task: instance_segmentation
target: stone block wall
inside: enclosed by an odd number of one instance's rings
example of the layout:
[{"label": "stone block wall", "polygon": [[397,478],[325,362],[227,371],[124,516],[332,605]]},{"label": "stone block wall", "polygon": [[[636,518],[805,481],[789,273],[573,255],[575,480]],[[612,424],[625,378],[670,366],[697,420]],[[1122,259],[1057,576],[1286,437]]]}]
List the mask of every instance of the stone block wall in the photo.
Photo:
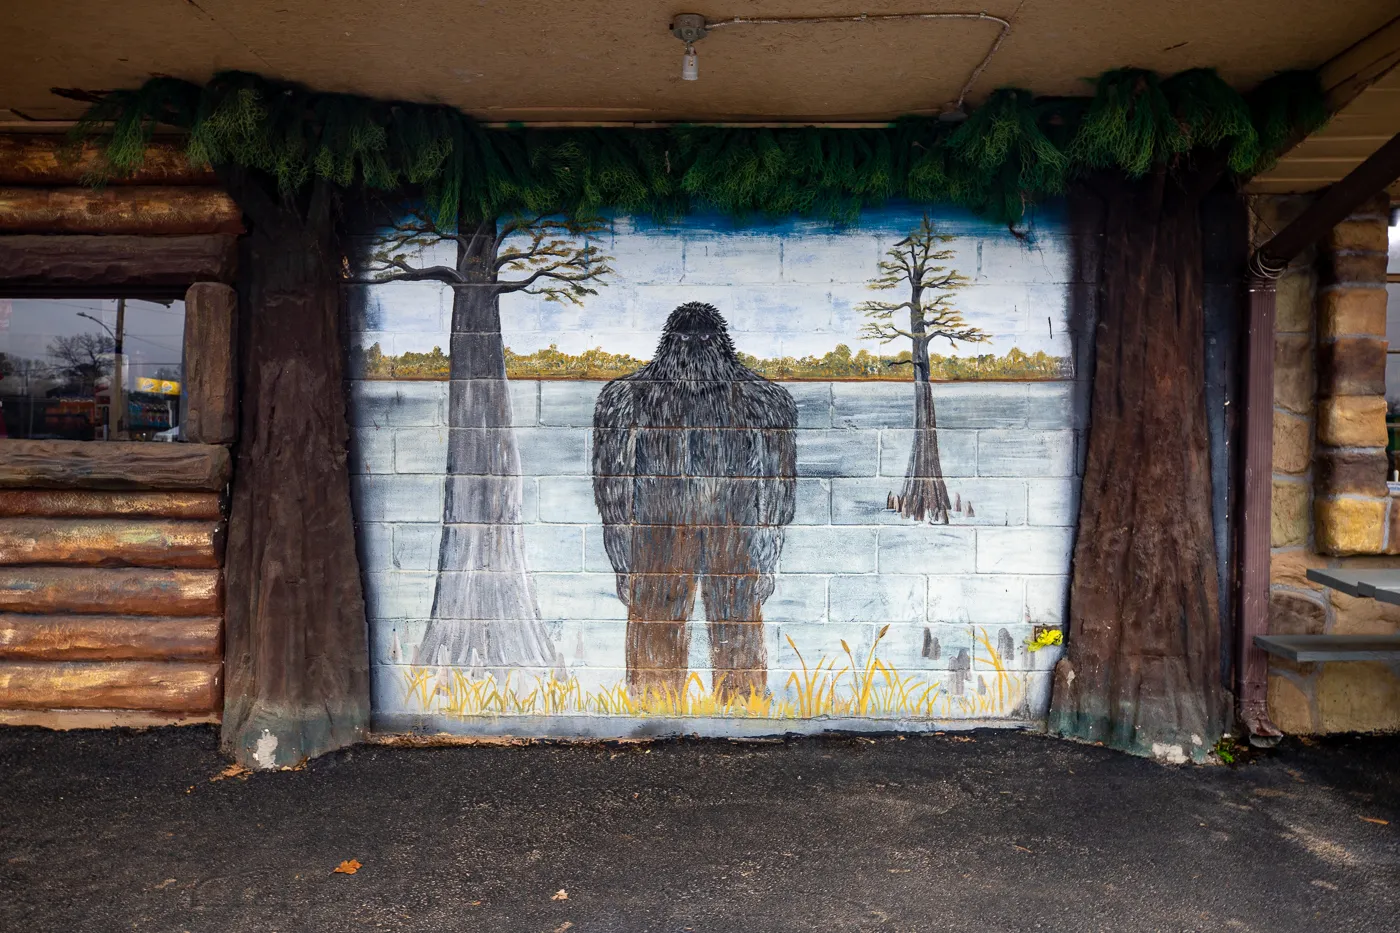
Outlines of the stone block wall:
[{"label": "stone block wall", "polygon": [[[1400,547],[1400,537],[1389,530],[1391,512],[1399,512],[1386,493],[1384,372],[1385,358],[1385,269],[1386,205],[1377,200],[1340,225],[1320,247],[1299,257],[1277,283],[1270,621],[1273,634],[1393,634],[1400,630],[1400,608],[1350,596],[1306,579],[1309,567],[1400,567],[1400,558],[1378,556]],[[1400,672],[1395,665],[1350,662],[1294,665],[1271,657],[1268,696],[1269,716],[1288,734],[1400,729]],[[1259,197],[1254,202],[1256,246],[1287,224],[1308,202],[1301,198]]]},{"label": "stone block wall", "polygon": [[1332,230],[1315,258],[1318,274],[1316,346],[1317,404],[1315,470],[1313,475],[1315,544],[1319,553],[1338,555],[1400,553],[1400,535],[1392,544],[1389,534],[1391,499],[1385,486],[1388,473],[1385,386],[1386,350],[1386,280],[1388,200],[1382,193]]}]

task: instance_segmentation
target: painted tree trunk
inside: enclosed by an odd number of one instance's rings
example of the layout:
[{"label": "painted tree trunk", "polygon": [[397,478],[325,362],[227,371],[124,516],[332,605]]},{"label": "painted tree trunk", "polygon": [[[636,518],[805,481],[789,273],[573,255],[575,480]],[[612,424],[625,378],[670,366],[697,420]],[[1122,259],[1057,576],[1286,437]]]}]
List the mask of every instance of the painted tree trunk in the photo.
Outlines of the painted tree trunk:
[{"label": "painted tree trunk", "polygon": [[238,358],[242,410],[235,464],[226,564],[226,698],[221,745],[240,762],[254,768],[281,767],[363,739],[370,714],[367,631],[349,488],[345,387],[339,317],[338,252],[335,247],[330,190],[319,181],[300,207],[283,201],[272,182],[236,170],[228,175],[229,190],[252,219],[241,262]]},{"label": "painted tree trunk", "polygon": [[915,428],[905,482],[898,500],[900,515],[920,521],[927,520],[945,524],[949,522],[951,503],[942,474],[937,435],[936,411],[930,384],[927,342],[916,342],[913,361],[915,393]]},{"label": "painted tree trunk", "polygon": [[[449,436],[444,512],[437,584],[431,618],[416,656],[419,664],[466,666],[474,676],[493,675],[502,683],[508,674],[514,678],[564,674],[562,663],[542,623],[533,584],[527,572],[522,522],[523,488],[504,359],[498,289],[492,281],[455,288],[450,355]],[[473,267],[472,257],[464,257],[459,267]]]},{"label": "painted tree trunk", "polygon": [[1217,570],[1211,523],[1211,483],[1206,413],[1202,283],[1203,259],[1197,195],[1187,193],[1162,172],[1140,183],[1111,182],[1107,191],[1089,438],[1071,586],[1067,654],[1056,667],[1049,729],[1064,735],[1166,759],[1203,758],[1222,732],[1224,708],[1221,686]]}]

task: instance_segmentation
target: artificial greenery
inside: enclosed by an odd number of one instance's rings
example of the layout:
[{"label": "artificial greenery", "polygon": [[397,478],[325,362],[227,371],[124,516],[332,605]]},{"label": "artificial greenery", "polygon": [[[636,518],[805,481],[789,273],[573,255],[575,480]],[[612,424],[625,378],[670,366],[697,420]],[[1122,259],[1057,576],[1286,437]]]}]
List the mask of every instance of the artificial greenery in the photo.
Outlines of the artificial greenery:
[{"label": "artificial greenery", "polygon": [[1090,98],[1038,98],[1023,89],[998,89],[960,125],[926,118],[903,118],[886,129],[677,127],[662,130],[487,128],[447,106],[386,101],[319,92],[245,73],[221,73],[203,86],[172,78],[154,78],[138,89],[106,93],[89,110],[78,132],[102,136],[107,170],[118,175],[137,168],[159,124],[187,133],[189,158],[197,164],[240,165],[270,174],[285,195],[317,179],[345,188],[421,187],[438,222],[546,211],[594,212],[605,208],[670,218],[701,208],[732,214],[808,214],[849,221],[863,207],[897,197],[962,205],[1000,222],[1015,223],[1029,203],[1062,192],[1070,181],[1094,170],[1116,170],[1134,178],[1161,167],[1175,168],[1205,150],[1222,152],[1230,170],[1243,176],[1259,170],[1290,140],[1318,128],[1327,116],[1320,85],[1312,72],[1281,73],[1244,98],[1211,70],[1195,69],[1164,78],[1140,69],[1121,69],[1101,75]]}]

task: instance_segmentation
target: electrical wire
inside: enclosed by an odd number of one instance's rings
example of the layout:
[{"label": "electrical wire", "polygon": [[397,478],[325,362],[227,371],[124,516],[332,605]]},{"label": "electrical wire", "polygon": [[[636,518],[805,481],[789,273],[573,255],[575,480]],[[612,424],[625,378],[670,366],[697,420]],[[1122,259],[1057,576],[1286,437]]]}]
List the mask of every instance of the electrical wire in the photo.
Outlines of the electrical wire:
[{"label": "electrical wire", "polygon": [[1000,30],[986,54],[972,72],[960,91],[955,103],[958,108],[962,108],[965,98],[985,70],[1013,27],[1010,21],[983,12],[975,13],[926,13],[862,14],[838,16],[750,17],[737,17],[705,23],[706,31],[733,25],[812,25],[834,23],[858,23],[906,20],[961,20],[984,21],[999,24]]}]

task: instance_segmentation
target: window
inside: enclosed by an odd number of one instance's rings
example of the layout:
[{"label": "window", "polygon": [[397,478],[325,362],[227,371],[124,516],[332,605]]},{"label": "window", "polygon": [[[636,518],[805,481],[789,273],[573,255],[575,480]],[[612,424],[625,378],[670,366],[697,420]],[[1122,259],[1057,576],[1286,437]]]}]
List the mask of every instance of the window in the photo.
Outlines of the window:
[{"label": "window", "polygon": [[45,439],[175,441],[180,423],[183,362],[184,301],[158,301],[126,298],[0,298],[0,437]]}]

